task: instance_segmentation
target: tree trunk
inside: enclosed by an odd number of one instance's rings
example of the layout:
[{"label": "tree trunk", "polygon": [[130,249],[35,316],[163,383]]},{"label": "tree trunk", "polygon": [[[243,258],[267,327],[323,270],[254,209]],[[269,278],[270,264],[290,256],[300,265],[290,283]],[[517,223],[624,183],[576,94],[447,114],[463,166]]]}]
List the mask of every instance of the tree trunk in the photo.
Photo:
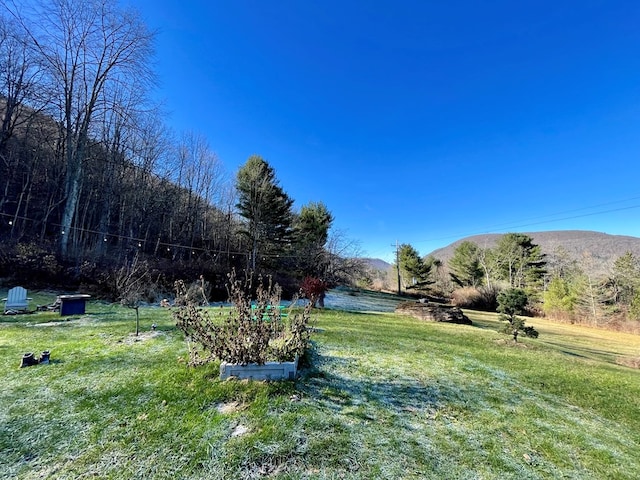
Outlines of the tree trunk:
[{"label": "tree trunk", "polygon": [[324,308],[325,306],[325,298],[326,294],[325,292],[321,292],[317,300],[318,308]]},{"label": "tree trunk", "polygon": [[82,173],[82,161],[79,147],[75,152],[71,151],[74,147],[70,133],[67,137],[67,153],[66,157],[67,161],[67,169],[65,177],[65,202],[61,220],[60,251],[63,257],[68,257],[69,243],[72,233],[72,225],[76,213],[80,191],[80,180]]}]

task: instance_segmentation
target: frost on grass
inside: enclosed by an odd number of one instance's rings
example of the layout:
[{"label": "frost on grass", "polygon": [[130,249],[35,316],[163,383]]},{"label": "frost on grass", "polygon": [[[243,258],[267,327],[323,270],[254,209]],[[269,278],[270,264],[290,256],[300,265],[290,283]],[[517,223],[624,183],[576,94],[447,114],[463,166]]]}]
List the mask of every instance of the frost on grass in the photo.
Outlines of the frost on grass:
[{"label": "frost on grass", "polygon": [[[0,443],[0,478],[18,478],[23,472],[46,472],[40,478],[45,478],[55,465],[61,462],[59,452],[74,451],[74,445],[85,440],[87,430],[76,410],[76,403],[48,386],[39,384],[35,380],[26,394],[18,385],[4,384],[3,399],[6,406],[0,410],[0,435],[3,439]],[[40,406],[37,410],[32,410],[34,403]]]},{"label": "frost on grass", "polygon": [[147,341],[161,336],[166,335],[161,331],[151,331],[147,332],[140,332],[137,336],[133,332],[123,339],[118,341],[130,345],[135,343]]},{"label": "frost on grass", "polygon": [[48,322],[40,323],[27,323],[26,326],[39,328],[46,327],[73,326],[81,327],[88,326],[93,324],[97,324],[101,321],[99,319],[90,315],[86,315],[81,317],[70,317],[64,320]]},{"label": "frost on grass", "polygon": [[[548,398],[537,397],[531,400],[538,414],[532,418],[531,431],[543,431],[553,436],[556,443],[555,448],[566,455],[571,456],[579,454],[578,458],[588,451],[612,465],[635,465],[634,459],[627,453],[636,442],[632,436],[633,432],[629,432],[624,426],[577,407],[569,408],[563,403],[553,401]],[[578,460],[575,467],[579,471],[581,466]],[[576,450],[575,445],[580,445],[580,451]],[[574,445],[569,448],[565,445]]]},{"label": "frost on grass", "polygon": [[331,418],[331,429],[349,439],[348,451],[353,453],[363,471],[375,472],[383,466],[389,474],[405,470],[416,475],[441,475],[445,478],[469,478],[470,471],[481,478],[496,478],[506,472],[514,478],[555,478],[565,476],[576,478],[597,478],[597,472],[612,471],[624,478],[638,478],[635,471],[623,472],[620,466],[637,464],[630,455],[638,441],[621,426],[578,407],[569,407],[562,398],[536,390],[505,368],[491,366],[467,356],[453,357],[446,368],[435,367],[426,359],[422,367],[385,356],[358,356],[350,349],[346,351],[320,352],[322,374],[308,379],[305,386],[305,403],[310,403]]},{"label": "frost on grass", "polygon": [[243,410],[247,408],[246,404],[237,401],[228,402],[220,403],[216,404],[216,410],[223,415],[227,415],[235,413]]},{"label": "frost on grass", "polygon": [[231,433],[231,437],[237,437],[242,436],[248,433],[249,429],[246,425],[238,424]]}]

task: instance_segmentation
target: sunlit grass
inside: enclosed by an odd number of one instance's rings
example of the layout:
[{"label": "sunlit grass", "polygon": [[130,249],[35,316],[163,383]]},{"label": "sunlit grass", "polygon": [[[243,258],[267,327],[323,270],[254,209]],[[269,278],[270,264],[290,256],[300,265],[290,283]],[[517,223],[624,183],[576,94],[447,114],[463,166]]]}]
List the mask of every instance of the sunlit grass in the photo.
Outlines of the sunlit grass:
[{"label": "sunlit grass", "polygon": [[[640,371],[616,364],[618,357],[640,355],[640,337],[530,319],[540,334],[539,340],[525,339],[517,345],[496,331],[499,325],[495,315],[468,311],[474,326],[435,324],[391,314],[360,314],[329,311],[314,314],[315,326],[313,364],[298,381],[278,383],[219,381],[216,364],[194,369],[186,366],[186,346],[167,309],[149,308],[141,309],[141,337],[134,337],[135,313],[118,306],[89,302],[86,316],[64,318],[50,312],[1,319],[0,324],[0,478],[352,478],[515,478],[640,478]],[[22,352],[51,350],[52,364],[18,369]],[[152,323],[159,325],[156,332],[149,331]]]}]

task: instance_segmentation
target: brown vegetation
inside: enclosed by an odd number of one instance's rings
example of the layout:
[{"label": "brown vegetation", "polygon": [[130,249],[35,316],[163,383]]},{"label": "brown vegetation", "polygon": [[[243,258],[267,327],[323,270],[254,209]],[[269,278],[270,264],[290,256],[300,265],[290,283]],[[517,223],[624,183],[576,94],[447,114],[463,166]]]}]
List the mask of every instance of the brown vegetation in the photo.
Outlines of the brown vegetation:
[{"label": "brown vegetation", "polygon": [[422,302],[404,302],[399,304],[396,308],[397,313],[405,314],[423,320],[428,320],[438,322],[461,324],[471,325],[471,320],[464,314],[460,308],[452,305],[445,305],[436,303]]}]

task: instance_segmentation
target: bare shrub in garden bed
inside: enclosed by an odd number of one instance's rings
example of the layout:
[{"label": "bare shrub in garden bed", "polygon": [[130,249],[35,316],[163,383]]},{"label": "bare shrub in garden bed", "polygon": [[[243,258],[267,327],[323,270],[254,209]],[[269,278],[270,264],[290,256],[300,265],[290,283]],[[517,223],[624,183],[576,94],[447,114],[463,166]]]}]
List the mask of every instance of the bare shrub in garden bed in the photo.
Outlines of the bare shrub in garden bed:
[{"label": "bare shrub in garden bed", "polygon": [[[308,326],[312,306],[309,302],[302,310],[294,312],[291,306],[286,313],[280,306],[281,288],[268,277],[266,284],[262,277],[258,277],[255,302],[252,302],[251,293],[253,289],[252,274],[247,274],[244,280],[239,280],[233,270],[228,276],[227,290],[232,308],[228,311],[221,309],[217,319],[213,319],[209,311],[201,308],[193,302],[187,302],[186,306],[176,309],[173,314],[178,327],[184,332],[189,345],[191,366],[215,360],[244,365],[251,363],[262,365],[269,361],[292,361],[303,355],[309,345],[310,337]],[[177,282],[178,295],[184,295],[185,290],[184,282]]]}]

